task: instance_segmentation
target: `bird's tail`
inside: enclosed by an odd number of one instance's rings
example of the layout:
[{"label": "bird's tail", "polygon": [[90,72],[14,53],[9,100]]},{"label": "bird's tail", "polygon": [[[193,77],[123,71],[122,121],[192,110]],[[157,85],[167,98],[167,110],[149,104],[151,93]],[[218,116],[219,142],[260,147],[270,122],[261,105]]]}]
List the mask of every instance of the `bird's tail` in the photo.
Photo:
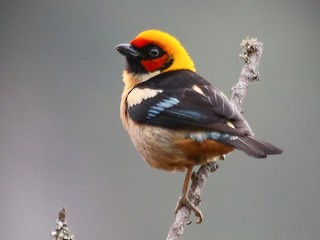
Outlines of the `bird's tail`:
[{"label": "bird's tail", "polygon": [[224,139],[224,143],[225,142],[229,144],[242,151],[248,155],[257,158],[264,158],[268,155],[275,154],[281,154],[282,150],[281,149],[276,147],[271,144],[261,140],[257,139],[252,136],[240,136],[242,137],[238,137],[235,139]]}]

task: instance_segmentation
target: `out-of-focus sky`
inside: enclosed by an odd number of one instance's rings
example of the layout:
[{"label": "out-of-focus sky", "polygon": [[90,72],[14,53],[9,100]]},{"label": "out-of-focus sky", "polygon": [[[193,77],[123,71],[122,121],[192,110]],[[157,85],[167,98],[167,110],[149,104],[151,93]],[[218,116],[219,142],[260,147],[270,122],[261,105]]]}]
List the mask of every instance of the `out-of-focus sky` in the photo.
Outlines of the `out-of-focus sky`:
[{"label": "out-of-focus sky", "polygon": [[152,169],[143,161],[132,145],[121,125],[119,117],[119,102],[123,85],[121,78],[125,60],[114,49],[115,45],[129,41],[142,30],[153,28],[161,29],[178,37],[194,59],[199,73],[227,94],[238,78],[242,65],[238,58],[240,41],[247,37],[256,37],[264,43],[264,52],[260,66],[261,80],[252,85],[244,102],[245,116],[258,137],[282,147],[285,152],[280,156],[272,156],[265,160],[253,159],[237,151],[220,164],[219,170],[210,176],[203,193],[201,208],[205,218],[201,225],[193,224],[187,227],[183,239],[249,239],[270,240],[297,239],[318,240],[320,236],[320,93],[320,3],[316,0],[265,1],[259,0],[208,1],[84,0],[25,1],[5,0],[0,5],[0,226],[2,239],[50,239],[49,233],[55,228],[55,220],[62,206],[66,206],[68,222],[77,239],[165,239],[181,189],[184,175],[180,173],[174,174]]}]

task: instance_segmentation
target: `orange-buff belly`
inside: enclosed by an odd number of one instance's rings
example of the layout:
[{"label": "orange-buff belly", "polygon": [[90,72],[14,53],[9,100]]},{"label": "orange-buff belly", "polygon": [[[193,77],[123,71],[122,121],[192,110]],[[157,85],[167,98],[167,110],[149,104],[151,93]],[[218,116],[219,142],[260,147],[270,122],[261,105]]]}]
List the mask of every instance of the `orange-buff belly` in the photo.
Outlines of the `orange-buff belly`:
[{"label": "orange-buff belly", "polygon": [[191,139],[185,139],[183,140],[182,140],[177,143],[177,147],[181,149],[187,158],[194,161],[195,165],[202,164],[204,164],[212,160],[219,158],[225,154],[227,154],[234,150],[234,147],[226,144],[223,144],[213,140],[206,140],[202,142],[198,142]]}]

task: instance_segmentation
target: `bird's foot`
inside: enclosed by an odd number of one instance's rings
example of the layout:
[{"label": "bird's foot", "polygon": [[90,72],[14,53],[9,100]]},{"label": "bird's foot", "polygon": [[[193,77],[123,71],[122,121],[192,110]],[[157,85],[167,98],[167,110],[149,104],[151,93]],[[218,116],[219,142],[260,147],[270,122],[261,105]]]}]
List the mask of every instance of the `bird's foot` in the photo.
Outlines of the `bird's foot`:
[{"label": "bird's foot", "polygon": [[[196,223],[199,224],[203,221],[203,216],[200,210],[190,201],[186,195],[182,195],[178,203],[175,210],[175,215],[178,211],[178,210],[185,206],[186,207],[190,209],[190,210],[194,212],[194,213],[197,218]],[[192,221],[190,221],[186,224],[190,225]]]}]

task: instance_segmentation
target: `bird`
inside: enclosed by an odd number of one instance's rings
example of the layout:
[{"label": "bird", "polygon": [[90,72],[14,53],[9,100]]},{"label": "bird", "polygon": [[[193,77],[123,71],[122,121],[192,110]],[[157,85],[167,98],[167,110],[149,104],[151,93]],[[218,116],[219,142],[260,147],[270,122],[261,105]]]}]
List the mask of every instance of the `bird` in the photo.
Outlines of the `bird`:
[{"label": "bird", "polygon": [[281,154],[282,150],[265,141],[260,140],[255,137],[248,123],[243,116],[220,90],[198,74],[193,61],[189,54],[177,38],[164,31],[151,29],[140,33],[128,43],[123,43],[116,46],[116,50],[125,57],[126,63],[122,76],[124,84],[120,105],[120,116],[122,123],[135,147],[145,161],[153,168],[173,172],[186,172],[180,198],[174,213],[184,206],[188,207],[197,217],[197,223],[201,223],[203,219],[202,213],[188,198],[189,183],[195,166],[206,164],[220,159],[224,159],[225,155],[237,149],[252,157],[259,158],[264,158],[268,155],[275,154]]}]

